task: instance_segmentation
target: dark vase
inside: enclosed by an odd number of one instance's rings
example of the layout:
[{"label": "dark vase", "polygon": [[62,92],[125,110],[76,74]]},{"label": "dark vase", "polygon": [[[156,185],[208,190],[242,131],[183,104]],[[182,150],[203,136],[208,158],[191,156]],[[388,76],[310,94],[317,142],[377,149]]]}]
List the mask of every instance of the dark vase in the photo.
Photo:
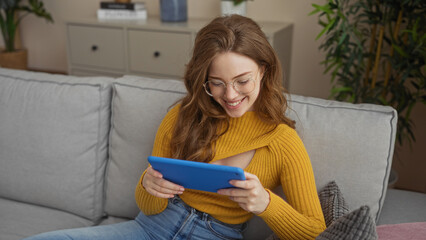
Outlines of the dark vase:
[{"label": "dark vase", "polygon": [[186,21],[187,19],[187,0],[160,0],[161,16],[161,20],[167,22],[175,22]]}]

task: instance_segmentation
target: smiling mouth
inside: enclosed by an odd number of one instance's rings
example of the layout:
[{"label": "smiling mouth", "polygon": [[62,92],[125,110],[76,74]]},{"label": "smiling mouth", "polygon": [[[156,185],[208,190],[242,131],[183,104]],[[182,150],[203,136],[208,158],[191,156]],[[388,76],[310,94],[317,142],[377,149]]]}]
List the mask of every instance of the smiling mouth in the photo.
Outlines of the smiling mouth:
[{"label": "smiling mouth", "polygon": [[234,107],[240,104],[245,98],[244,98],[240,100],[235,102],[231,102],[225,101],[227,105],[232,106],[230,107]]}]

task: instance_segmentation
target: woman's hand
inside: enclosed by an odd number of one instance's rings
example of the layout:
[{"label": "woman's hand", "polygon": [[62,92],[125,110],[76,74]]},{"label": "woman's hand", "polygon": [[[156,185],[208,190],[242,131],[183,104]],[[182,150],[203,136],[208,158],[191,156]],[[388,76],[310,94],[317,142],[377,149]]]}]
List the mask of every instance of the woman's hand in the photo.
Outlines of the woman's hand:
[{"label": "woman's hand", "polygon": [[175,194],[182,194],[184,190],[183,186],[178,185],[164,179],[161,173],[155,170],[150,166],[144,176],[142,182],[142,184],[146,191],[152,195],[156,197],[163,198],[170,198],[174,197]]},{"label": "woman's hand", "polygon": [[263,212],[267,207],[269,205],[270,199],[269,193],[264,189],[257,176],[247,172],[245,174],[246,180],[233,180],[229,183],[237,188],[223,189],[219,190],[218,194],[229,196],[229,198],[239,204],[240,207],[247,211],[251,212],[255,214],[259,214]]}]

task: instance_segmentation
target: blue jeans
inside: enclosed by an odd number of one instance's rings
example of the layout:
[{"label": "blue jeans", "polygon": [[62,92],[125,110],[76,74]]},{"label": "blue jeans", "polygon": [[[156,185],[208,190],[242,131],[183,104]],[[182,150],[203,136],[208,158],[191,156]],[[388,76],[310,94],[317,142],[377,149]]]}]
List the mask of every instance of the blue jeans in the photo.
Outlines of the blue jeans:
[{"label": "blue jeans", "polygon": [[246,224],[231,225],[219,221],[207,214],[196,210],[187,205],[178,197],[170,198],[167,208],[159,214],[155,215],[147,216],[140,212],[134,220],[121,223],[101,226],[73,229],[62,230],[39,234],[23,240],[113,240],[172,239],[176,240],[227,239],[243,239],[242,233]]}]

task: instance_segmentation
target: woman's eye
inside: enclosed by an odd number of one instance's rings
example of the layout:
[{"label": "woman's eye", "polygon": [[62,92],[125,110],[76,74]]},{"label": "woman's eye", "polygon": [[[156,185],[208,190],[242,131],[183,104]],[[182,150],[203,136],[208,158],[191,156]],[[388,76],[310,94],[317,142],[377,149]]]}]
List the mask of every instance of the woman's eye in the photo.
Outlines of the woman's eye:
[{"label": "woman's eye", "polygon": [[211,84],[216,87],[219,87],[223,85],[223,83],[219,81],[210,81]]},{"label": "woman's eye", "polygon": [[239,80],[238,79],[237,84],[242,85],[244,85],[248,83],[250,81],[247,79],[245,80]]}]

